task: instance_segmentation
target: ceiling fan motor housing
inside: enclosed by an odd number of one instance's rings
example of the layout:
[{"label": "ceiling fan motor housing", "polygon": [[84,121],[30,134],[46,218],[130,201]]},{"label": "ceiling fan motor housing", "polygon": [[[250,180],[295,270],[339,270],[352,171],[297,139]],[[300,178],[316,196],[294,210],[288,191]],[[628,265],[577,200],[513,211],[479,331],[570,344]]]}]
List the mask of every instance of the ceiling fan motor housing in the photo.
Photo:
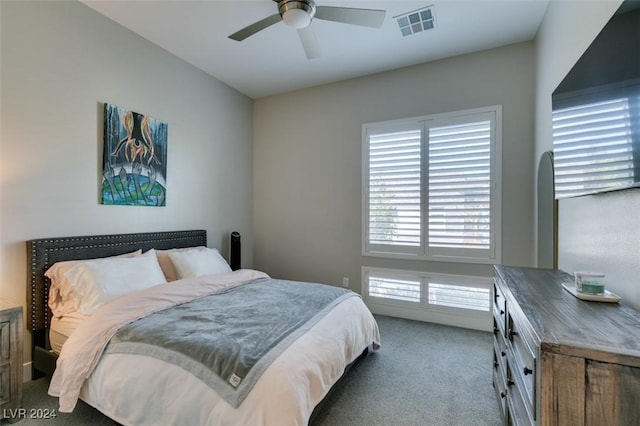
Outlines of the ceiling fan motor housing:
[{"label": "ceiling fan motor housing", "polygon": [[313,0],[275,0],[278,4],[278,9],[284,23],[294,28],[303,28],[308,26],[315,15],[316,7]]}]

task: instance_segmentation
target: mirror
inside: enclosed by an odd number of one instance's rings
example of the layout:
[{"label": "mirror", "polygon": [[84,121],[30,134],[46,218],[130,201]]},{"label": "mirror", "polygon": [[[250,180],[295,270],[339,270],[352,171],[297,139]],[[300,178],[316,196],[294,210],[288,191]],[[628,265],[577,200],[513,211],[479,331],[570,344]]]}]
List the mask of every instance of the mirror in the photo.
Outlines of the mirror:
[{"label": "mirror", "polygon": [[537,266],[541,268],[557,268],[557,201],[555,197],[555,190],[553,156],[552,151],[547,151],[542,154],[539,162],[538,171],[537,189],[538,225],[538,243]]}]

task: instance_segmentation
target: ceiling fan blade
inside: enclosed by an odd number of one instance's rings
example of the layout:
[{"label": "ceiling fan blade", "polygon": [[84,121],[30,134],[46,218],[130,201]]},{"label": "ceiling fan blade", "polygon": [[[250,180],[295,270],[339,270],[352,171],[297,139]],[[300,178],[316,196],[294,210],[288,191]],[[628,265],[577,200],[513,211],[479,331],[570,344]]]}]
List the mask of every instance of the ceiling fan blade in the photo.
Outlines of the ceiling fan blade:
[{"label": "ceiling fan blade", "polygon": [[298,29],[298,34],[305,52],[307,59],[314,59],[320,57],[322,53],[320,45],[314,32],[310,26]]},{"label": "ceiling fan blade", "polygon": [[316,9],[315,18],[325,20],[350,24],[379,28],[382,24],[386,14],[386,10],[365,9],[323,6],[317,6]]},{"label": "ceiling fan blade", "polygon": [[266,28],[282,20],[280,14],[275,14],[254,23],[228,36],[228,38],[238,41],[241,41]]}]

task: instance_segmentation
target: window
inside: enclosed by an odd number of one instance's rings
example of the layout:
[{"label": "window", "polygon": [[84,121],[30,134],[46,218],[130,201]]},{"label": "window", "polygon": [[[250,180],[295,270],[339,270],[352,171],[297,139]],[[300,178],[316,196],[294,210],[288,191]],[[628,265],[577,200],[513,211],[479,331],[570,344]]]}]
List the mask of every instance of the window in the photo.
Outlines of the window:
[{"label": "window", "polygon": [[465,327],[488,330],[491,322],[492,278],[433,273],[379,268],[363,267],[363,298],[373,313],[412,318]]},{"label": "window", "polygon": [[501,107],[495,107],[388,122],[363,125],[363,254],[375,256],[491,263],[500,261],[499,231],[500,197],[500,145]]}]

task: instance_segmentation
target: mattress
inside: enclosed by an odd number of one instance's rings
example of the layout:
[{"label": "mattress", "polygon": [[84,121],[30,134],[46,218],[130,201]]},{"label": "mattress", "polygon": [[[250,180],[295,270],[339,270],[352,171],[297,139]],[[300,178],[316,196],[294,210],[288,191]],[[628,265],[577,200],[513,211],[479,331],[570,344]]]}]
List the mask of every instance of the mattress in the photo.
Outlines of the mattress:
[{"label": "mattress", "polygon": [[49,336],[51,348],[55,353],[59,355],[63,345],[71,334],[87,316],[77,312],[72,312],[72,313],[59,317],[53,317],[50,323],[50,327]]}]

